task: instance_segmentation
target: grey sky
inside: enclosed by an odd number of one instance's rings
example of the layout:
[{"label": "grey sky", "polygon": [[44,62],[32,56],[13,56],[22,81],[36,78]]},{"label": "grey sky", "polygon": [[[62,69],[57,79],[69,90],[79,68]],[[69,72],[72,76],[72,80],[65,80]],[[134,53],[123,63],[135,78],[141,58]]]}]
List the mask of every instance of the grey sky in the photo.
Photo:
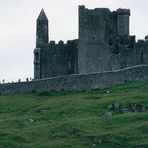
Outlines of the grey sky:
[{"label": "grey sky", "polygon": [[148,10],[148,0],[27,0],[23,1],[19,0],[0,0],[0,60],[0,82],[4,78],[5,80],[10,82],[13,81],[17,81],[19,78],[24,79],[27,77],[33,77],[33,50],[35,47],[35,45],[36,18],[37,18],[42,7],[44,9],[46,14],[49,20],[49,36],[50,40],[55,40],[57,43],[60,39],[66,41],[66,40],[78,38],[78,5],[84,5],[89,8],[104,7],[110,8],[112,10],[119,8],[127,8],[131,9],[130,28],[130,35],[136,35],[137,39],[144,38],[148,33],[147,29],[148,23],[148,16],[147,18]]}]

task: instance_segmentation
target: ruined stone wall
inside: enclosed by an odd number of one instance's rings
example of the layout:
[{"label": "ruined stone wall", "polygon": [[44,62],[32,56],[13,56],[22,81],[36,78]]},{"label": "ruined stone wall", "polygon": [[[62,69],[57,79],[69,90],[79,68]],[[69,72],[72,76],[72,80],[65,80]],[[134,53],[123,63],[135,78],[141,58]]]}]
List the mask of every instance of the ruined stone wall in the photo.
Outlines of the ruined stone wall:
[{"label": "ruined stone wall", "polygon": [[143,64],[147,64],[148,66],[148,40],[146,40],[144,46],[143,59]]},{"label": "ruined stone wall", "polygon": [[83,6],[79,6],[79,35],[78,58],[78,73],[84,73],[99,72],[108,71],[125,68],[125,67],[129,67],[134,65],[134,53],[135,37],[133,36],[129,36],[129,20],[130,10],[126,9],[119,9],[116,11],[112,12],[108,9],[106,8],[88,9]]},{"label": "ruined stone wall", "polygon": [[59,76],[64,75],[73,74],[77,73],[77,56],[78,58],[77,51],[78,53],[77,44],[77,40],[72,40],[74,41],[68,41],[65,45],[63,41],[59,41],[58,45],[57,43],[56,45],[54,41],[52,41],[49,43],[47,48],[43,49],[41,49],[40,54],[40,62],[41,74],[41,78],[46,78]]},{"label": "ruined stone wall", "polygon": [[[108,33],[105,31],[107,30],[106,27],[111,27],[109,26],[109,17],[110,13],[109,9],[97,9],[93,10],[85,9],[85,7],[84,6],[80,6],[79,9],[79,37],[78,56],[78,73],[87,73],[92,72],[103,71],[104,69],[111,70],[110,60],[110,56],[109,45],[106,45],[105,41],[108,40]],[[108,63],[109,64],[104,64],[104,63]],[[104,59],[104,55],[106,56]]]},{"label": "ruined stone wall", "polygon": [[100,89],[113,86],[119,84],[121,84],[125,82],[130,82],[137,81],[144,82],[148,82],[148,65],[138,65],[140,66],[136,66],[120,70],[113,71],[109,72],[98,73],[84,74],[80,74],[63,76],[52,78],[45,79],[32,81],[33,82],[26,82],[7,84],[0,84],[0,94],[9,94],[22,93],[35,91],[39,92],[48,91],[54,90],[59,91],[63,90],[70,91],[88,90],[93,89]]},{"label": "ruined stone wall", "polygon": [[110,71],[121,69],[132,66],[142,64],[148,64],[148,35],[145,40],[135,43],[135,36],[129,36],[129,25],[130,9],[118,9],[112,12],[109,9],[105,8],[88,9],[83,6],[79,6],[79,39],[75,40],[69,41],[65,44],[61,40],[57,45],[54,41],[48,42],[48,20],[43,10],[41,12],[37,20],[37,33],[36,37],[37,39],[36,48],[34,51],[34,79],[40,79],[59,76],[79,73],[79,74],[99,72]]},{"label": "ruined stone wall", "polygon": [[117,9],[116,13],[117,17],[117,34],[120,36],[124,36],[128,37],[129,35],[129,22],[130,10],[128,9]]},{"label": "ruined stone wall", "polygon": [[135,50],[135,54],[134,59],[135,57],[134,62],[135,60],[135,65],[142,64],[148,64],[148,42],[147,38],[144,40],[138,40],[137,44],[136,42]]}]

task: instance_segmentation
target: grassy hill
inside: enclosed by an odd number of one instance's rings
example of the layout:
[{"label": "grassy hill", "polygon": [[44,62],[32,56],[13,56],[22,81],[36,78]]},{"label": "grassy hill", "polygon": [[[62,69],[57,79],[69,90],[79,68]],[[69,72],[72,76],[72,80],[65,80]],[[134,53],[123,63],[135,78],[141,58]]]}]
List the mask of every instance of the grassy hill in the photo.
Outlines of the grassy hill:
[{"label": "grassy hill", "polygon": [[97,90],[78,92],[47,92],[39,93],[33,92],[28,94],[24,94],[5,96],[0,96],[0,148],[12,148],[23,147],[30,148],[28,147],[41,148],[89,148],[93,147],[104,148],[144,148],[148,147],[148,111],[147,113],[148,105],[148,83],[129,83],[103,90]]}]

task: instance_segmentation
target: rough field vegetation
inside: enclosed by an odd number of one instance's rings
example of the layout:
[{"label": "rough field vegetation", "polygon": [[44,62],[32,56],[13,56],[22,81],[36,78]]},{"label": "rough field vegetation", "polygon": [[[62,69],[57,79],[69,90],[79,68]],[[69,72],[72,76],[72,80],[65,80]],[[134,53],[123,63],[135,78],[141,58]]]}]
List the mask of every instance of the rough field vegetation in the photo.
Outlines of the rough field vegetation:
[{"label": "rough field vegetation", "polygon": [[148,147],[148,83],[126,83],[126,84],[102,90],[97,90],[78,92],[48,92],[38,93],[34,92],[26,94],[22,94],[5,96],[0,96],[0,148],[14,148],[21,147],[27,148],[31,147],[40,148],[89,148],[93,147],[106,148],[144,148]]}]

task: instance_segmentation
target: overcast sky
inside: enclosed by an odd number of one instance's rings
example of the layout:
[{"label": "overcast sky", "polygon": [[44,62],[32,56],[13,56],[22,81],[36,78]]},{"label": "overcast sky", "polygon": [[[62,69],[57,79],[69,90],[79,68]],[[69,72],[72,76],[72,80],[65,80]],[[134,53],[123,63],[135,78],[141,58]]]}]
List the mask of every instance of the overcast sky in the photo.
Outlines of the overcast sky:
[{"label": "overcast sky", "polygon": [[4,78],[7,82],[16,81],[20,78],[23,80],[28,77],[33,77],[33,49],[35,48],[36,20],[42,8],[44,8],[46,14],[49,20],[49,39],[57,41],[61,40],[67,41],[66,40],[78,38],[78,5],[84,5],[88,8],[93,8],[106,7],[113,11],[119,8],[127,8],[131,9],[130,26],[130,35],[136,35],[136,39],[143,39],[148,33],[148,0],[23,0],[0,0],[0,61],[0,82]]}]

